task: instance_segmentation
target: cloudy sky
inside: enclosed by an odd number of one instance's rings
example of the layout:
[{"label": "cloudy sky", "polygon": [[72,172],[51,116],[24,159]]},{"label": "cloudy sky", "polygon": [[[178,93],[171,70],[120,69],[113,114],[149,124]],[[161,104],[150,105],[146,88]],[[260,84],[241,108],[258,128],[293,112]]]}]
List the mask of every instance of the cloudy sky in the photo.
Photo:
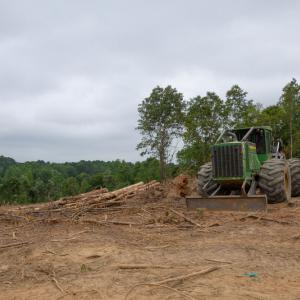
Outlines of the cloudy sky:
[{"label": "cloudy sky", "polygon": [[100,159],[104,160],[123,159],[133,161],[141,159],[135,147],[140,137],[135,130],[137,118],[137,106],[151,91],[154,86],[171,84],[184,94],[186,99],[212,90],[222,96],[235,82],[249,92],[249,97],[266,105],[275,103],[279,97],[283,86],[294,77],[300,80],[300,1],[252,1],[150,0],[90,0],[86,1],[80,0],[0,0],[0,154],[12,157],[19,161],[42,159],[46,161],[72,161]]}]

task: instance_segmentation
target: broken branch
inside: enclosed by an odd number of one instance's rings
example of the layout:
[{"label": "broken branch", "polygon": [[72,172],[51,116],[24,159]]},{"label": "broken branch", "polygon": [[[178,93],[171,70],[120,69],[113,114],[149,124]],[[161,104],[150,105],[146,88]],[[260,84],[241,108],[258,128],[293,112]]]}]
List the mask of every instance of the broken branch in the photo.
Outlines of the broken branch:
[{"label": "broken branch", "polygon": [[221,268],[216,266],[204,270],[195,272],[185,275],[174,277],[173,277],[163,280],[155,282],[153,283],[158,285],[162,284],[165,284],[170,282],[177,281],[185,280],[189,278],[201,275],[207,274],[216,270],[220,269]]},{"label": "broken branch", "polygon": [[181,217],[192,224],[198,227],[202,228],[204,227],[190,218],[187,217],[181,213],[175,210],[176,209],[169,208],[170,211]]},{"label": "broken branch", "polygon": [[127,269],[141,269],[154,268],[165,269],[172,268],[171,266],[155,265],[139,264],[126,264],[122,265],[118,265],[117,268],[126,270]]},{"label": "broken branch", "polygon": [[124,299],[125,300],[127,300],[129,296],[132,292],[132,291],[138,287],[143,286],[148,286],[155,287],[164,288],[177,293],[185,298],[192,300],[196,300],[196,299],[174,288],[168,287],[170,286],[163,285],[152,283],[142,283],[134,286],[129,290]]},{"label": "broken branch", "polygon": [[32,242],[20,242],[18,243],[13,243],[4,245],[0,245],[0,249],[2,249],[12,247],[16,247],[25,245],[32,244]]}]

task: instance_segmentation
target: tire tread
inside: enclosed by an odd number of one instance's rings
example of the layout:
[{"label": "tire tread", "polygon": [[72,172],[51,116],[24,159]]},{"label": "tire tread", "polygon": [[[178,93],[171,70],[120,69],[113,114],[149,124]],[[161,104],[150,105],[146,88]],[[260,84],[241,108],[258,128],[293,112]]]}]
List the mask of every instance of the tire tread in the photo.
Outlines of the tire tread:
[{"label": "tire tread", "polygon": [[[284,181],[285,169],[289,170],[289,164],[284,160],[274,159],[270,159],[265,162],[261,168],[259,176],[259,182],[258,184],[261,189],[266,195],[269,203],[278,203],[289,200],[290,196],[290,189],[286,192]],[[292,172],[288,171],[290,175],[290,173]]]}]

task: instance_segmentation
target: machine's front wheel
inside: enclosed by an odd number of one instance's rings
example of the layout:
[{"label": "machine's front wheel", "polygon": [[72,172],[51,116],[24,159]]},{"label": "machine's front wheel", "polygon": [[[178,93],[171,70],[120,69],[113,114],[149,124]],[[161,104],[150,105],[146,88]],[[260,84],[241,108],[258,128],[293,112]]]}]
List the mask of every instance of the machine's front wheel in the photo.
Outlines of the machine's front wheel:
[{"label": "machine's front wheel", "polygon": [[288,160],[291,174],[291,185],[292,187],[291,194],[293,197],[297,197],[300,196],[300,159],[294,158]]},{"label": "machine's front wheel", "polygon": [[197,179],[198,178],[197,182],[198,186],[198,193],[201,195],[206,195],[204,194],[210,195],[218,188],[219,184],[216,182],[212,180],[212,163],[210,162],[201,166],[199,171]]},{"label": "machine's front wheel", "polygon": [[291,194],[291,179],[290,168],[286,160],[276,159],[270,159],[265,162],[262,167],[259,174],[259,186],[262,192],[267,195],[267,199],[269,203],[278,203],[290,200]]}]

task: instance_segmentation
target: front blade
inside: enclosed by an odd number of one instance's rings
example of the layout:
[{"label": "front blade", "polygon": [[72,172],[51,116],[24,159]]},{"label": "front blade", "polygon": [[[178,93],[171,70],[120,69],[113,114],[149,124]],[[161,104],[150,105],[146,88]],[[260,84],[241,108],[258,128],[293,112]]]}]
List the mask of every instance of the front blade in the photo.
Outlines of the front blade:
[{"label": "front blade", "polygon": [[210,210],[215,210],[238,211],[266,211],[267,207],[267,200],[266,195],[259,195],[243,196],[232,195],[228,196],[223,196],[203,197],[205,198],[199,197],[186,197],[186,204],[188,209],[204,208]]}]

